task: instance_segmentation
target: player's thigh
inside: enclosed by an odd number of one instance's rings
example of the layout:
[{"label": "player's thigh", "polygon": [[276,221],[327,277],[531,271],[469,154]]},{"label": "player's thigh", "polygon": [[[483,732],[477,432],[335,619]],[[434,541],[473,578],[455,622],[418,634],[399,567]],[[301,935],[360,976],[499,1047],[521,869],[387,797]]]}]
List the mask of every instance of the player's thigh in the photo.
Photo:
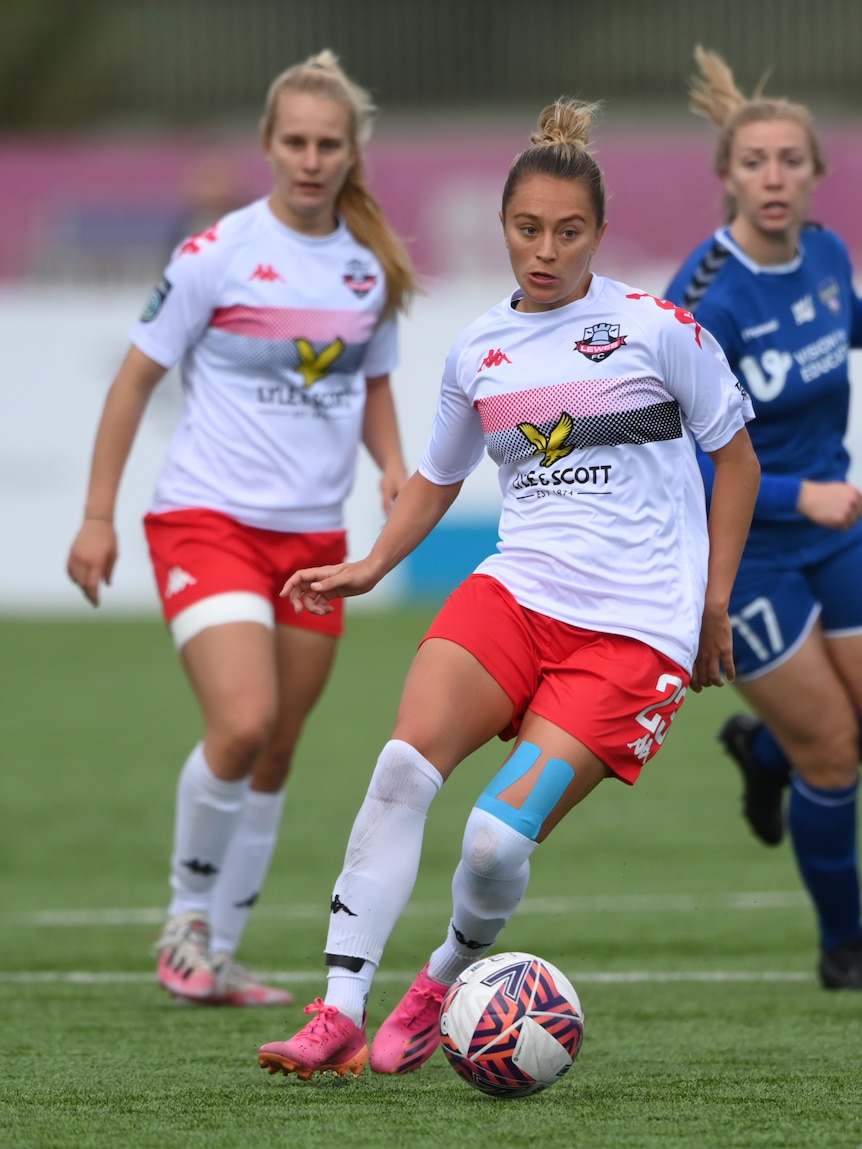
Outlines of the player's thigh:
[{"label": "player's thigh", "polygon": [[590,749],[556,724],[528,710],[523,719],[518,739],[508,759],[483,792],[476,804],[526,836],[541,843],[559,822],[603,780],[612,776],[612,772]]},{"label": "player's thigh", "polygon": [[328,681],[336,654],[338,637],[317,631],[282,625],[276,627],[275,636],[278,704],[272,735],[255,762],[251,784],[253,789],[270,793],[280,790],[290,773],[294,754],[306,721],[314,708]]},{"label": "player's thigh", "polygon": [[505,729],[512,720],[514,705],[505,690],[473,654],[453,641],[441,638],[429,638],[422,643],[409,669],[401,697],[392,736],[416,747],[446,779],[458,763]]},{"label": "player's thigh", "polygon": [[811,569],[810,578],[813,589],[822,605],[822,621],[827,651],[858,713],[862,714],[862,589],[862,528],[852,531],[845,547]]},{"label": "player's thigh", "polygon": [[277,710],[277,670],[274,631],[272,627],[253,621],[235,621],[206,627],[185,642],[181,649],[181,659],[202,711],[207,736],[240,741],[258,742],[271,733]]},{"label": "player's thigh", "polygon": [[738,689],[774,733],[795,767],[806,780],[826,788],[852,784],[856,773],[858,758],[858,730],[856,710],[824,639],[822,627],[818,621],[792,655],[767,673],[737,684]]},{"label": "player's thigh", "polygon": [[275,639],[278,674],[278,712],[273,742],[280,744],[283,750],[292,750],[303,725],[318,701],[328,681],[334,664],[339,639],[335,636],[306,629],[280,625],[276,627]]},{"label": "player's thigh", "polygon": [[838,674],[851,700],[857,715],[862,715],[862,634],[850,635],[826,636],[825,643],[828,655]]}]

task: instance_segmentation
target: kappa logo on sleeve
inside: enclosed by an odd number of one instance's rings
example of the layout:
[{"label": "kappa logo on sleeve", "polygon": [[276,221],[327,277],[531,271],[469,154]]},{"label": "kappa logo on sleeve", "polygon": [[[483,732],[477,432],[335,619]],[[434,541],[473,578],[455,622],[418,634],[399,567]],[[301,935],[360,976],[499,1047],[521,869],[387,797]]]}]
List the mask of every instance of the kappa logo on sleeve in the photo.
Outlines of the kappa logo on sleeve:
[{"label": "kappa logo on sleeve", "polygon": [[203,248],[204,244],[216,243],[219,237],[217,233],[218,223],[214,225],[190,236],[180,245],[179,252],[180,255],[192,254],[198,254]]},{"label": "kappa logo on sleeve", "polygon": [[675,319],[682,324],[694,326],[695,340],[698,346],[702,347],[700,336],[702,327],[691,312],[668,301],[646,292],[628,293],[626,298],[637,300],[644,299],[651,299],[660,309],[672,312]]},{"label": "kappa logo on sleeve", "polygon": [[140,321],[147,324],[156,318],[173,286],[166,276],[165,275],[153,290],[140,317]]}]

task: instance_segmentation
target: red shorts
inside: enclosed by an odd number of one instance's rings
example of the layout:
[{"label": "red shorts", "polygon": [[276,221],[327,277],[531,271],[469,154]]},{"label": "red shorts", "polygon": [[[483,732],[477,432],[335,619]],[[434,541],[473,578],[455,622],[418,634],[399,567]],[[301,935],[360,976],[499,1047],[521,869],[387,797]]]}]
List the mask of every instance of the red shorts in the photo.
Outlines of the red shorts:
[{"label": "red shorts", "polygon": [[[297,615],[289,601],[278,596],[289,574],[303,567],[341,563],[346,557],[346,533],[342,531],[307,533],[286,533],[247,526],[222,513],[205,509],[186,509],[144,516],[144,526],[164,615],[179,645],[210,623],[233,621],[258,621],[271,626],[276,623],[335,636],[343,634],[343,599],[333,599],[333,612],[321,617],[305,611]],[[196,613],[184,614],[194,606]],[[207,607],[197,606],[209,599]]]},{"label": "red shorts", "polygon": [[513,723],[499,734],[504,741],[515,737],[528,710],[556,724],[591,750],[620,780],[633,785],[643,765],[657,752],[686,693],[690,675],[666,655],[631,637],[581,629],[522,607],[500,582],[486,575],[471,575],[449,596],[424,638],[445,638],[471,652],[510,697],[514,706]]}]

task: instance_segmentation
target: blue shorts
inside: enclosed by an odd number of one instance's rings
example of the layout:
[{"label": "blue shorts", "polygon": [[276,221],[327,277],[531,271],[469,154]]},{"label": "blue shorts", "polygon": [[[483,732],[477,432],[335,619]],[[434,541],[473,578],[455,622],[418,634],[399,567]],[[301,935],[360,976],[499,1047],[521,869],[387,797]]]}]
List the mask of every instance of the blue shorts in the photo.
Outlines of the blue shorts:
[{"label": "blue shorts", "polygon": [[845,535],[846,545],[828,557],[809,564],[794,564],[791,556],[779,555],[773,560],[743,558],[731,596],[730,615],[734,637],[734,657],[738,681],[757,678],[785,662],[802,644],[819,616],[827,636],[838,637],[844,634],[862,634],[862,529],[854,528]]}]

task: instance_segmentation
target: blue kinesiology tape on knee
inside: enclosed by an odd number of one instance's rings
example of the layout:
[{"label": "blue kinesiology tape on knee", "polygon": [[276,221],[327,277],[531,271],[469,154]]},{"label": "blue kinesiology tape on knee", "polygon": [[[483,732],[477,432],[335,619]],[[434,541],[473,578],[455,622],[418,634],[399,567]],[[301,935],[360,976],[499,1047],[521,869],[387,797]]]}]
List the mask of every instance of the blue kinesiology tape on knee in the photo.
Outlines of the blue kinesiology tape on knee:
[{"label": "blue kinesiology tape on knee", "polygon": [[549,759],[521,807],[517,808],[500,799],[499,795],[529,772],[541,755],[541,750],[532,743],[522,742],[504,766],[495,776],[475,804],[478,808],[486,811],[525,836],[535,841],[538,837],[544,822],[556,805],[575,775],[574,769],[562,759]]}]

